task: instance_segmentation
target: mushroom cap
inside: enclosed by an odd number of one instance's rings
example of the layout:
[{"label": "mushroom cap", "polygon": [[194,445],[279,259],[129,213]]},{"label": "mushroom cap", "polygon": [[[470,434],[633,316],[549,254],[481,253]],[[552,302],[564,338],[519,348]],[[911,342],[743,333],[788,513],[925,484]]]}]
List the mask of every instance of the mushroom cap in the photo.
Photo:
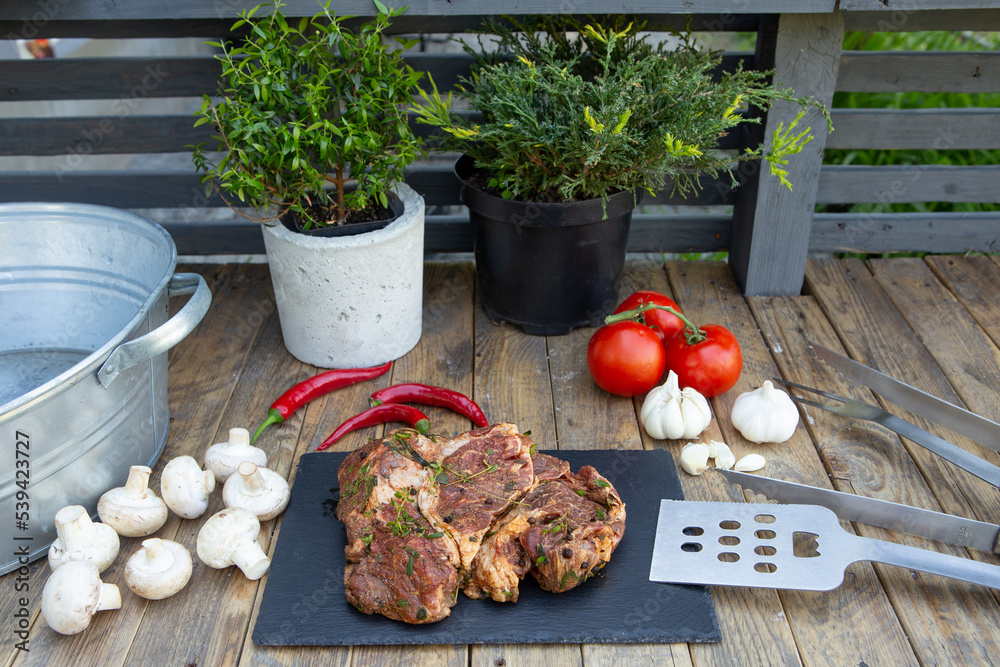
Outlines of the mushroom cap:
[{"label": "mushroom cap", "polygon": [[246,429],[238,428],[232,428],[229,432],[229,441],[215,444],[208,448],[205,455],[205,467],[213,472],[220,483],[227,481],[236,471],[241,462],[250,461],[256,465],[263,467],[267,462],[267,455],[265,451],[249,444],[249,433]]},{"label": "mushroom cap", "polygon": [[102,495],[98,502],[98,513],[102,521],[111,526],[120,536],[135,537],[143,537],[151,534],[163,526],[168,518],[168,509],[163,500],[150,490],[147,485],[150,469],[145,466],[132,466],[126,486],[113,488]]},{"label": "mushroom cap", "polygon": [[47,557],[50,568],[54,570],[68,562],[80,560],[91,560],[97,565],[99,572],[106,570],[118,555],[120,547],[119,536],[112,527],[101,523],[94,523],[84,507],[79,505],[69,505],[56,512],[55,521],[57,537],[49,548]]},{"label": "mushroom cap", "polygon": [[199,559],[209,566],[220,570],[236,563],[249,579],[259,579],[268,569],[270,562],[258,545],[257,536],[260,530],[260,521],[250,512],[241,508],[227,508],[216,513],[205,522],[198,534],[196,548]]},{"label": "mushroom cap", "polygon": [[[290,493],[288,484],[284,477],[269,469],[257,466],[250,462],[244,462],[237,468],[238,473],[227,480],[223,488],[223,501],[228,508],[239,507],[251,511],[261,522],[275,518],[285,509],[289,501]],[[259,476],[254,482],[254,476]]]},{"label": "mushroom cap", "polygon": [[190,579],[193,566],[191,557],[187,549],[178,542],[156,538],[150,538],[143,541],[143,548],[136,552],[127,562],[124,573],[125,582],[133,592],[146,599],[157,600],[169,597],[183,589]]},{"label": "mushroom cap", "polygon": [[41,612],[47,624],[57,632],[68,635],[80,633],[89,626],[93,614],[102,609],[116,609],[120,607],[120,597],[117,585],[101,583],[97,565],[91,561],[82,560],[68,562],[52,573],[43,588],[41,602]]},{"label": "mushroom cap", "polygon": [[216,485],[216,478],[211,471],[202,470],[194,458],[184,455],[173,459],[166,464],[161,475],[160,487],[162,499],[169,509],[184,519],[197,519],[207,510],[210,495]]}]

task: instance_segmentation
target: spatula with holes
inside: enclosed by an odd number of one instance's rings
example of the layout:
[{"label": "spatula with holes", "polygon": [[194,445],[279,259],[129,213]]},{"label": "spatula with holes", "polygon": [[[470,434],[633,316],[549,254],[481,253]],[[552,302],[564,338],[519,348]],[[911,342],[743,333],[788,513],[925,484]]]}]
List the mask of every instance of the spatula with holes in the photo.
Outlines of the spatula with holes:
[{"label": "spatula with holes", "polygon": [[653,582],[760,587],[822,591],[834,589],[842,583],[846,568],[856,561],[873,561],[912,569],[1000,589],[1000,567],[938,552],[855,535],[843,529],[835,513],[818,505],[790,505],[661,500],[649,578]]}]

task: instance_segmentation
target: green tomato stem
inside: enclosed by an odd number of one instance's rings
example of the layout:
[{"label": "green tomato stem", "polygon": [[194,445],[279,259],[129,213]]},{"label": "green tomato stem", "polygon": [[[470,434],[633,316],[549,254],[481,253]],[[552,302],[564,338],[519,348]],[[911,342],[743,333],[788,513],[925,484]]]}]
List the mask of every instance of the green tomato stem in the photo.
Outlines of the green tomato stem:
[{"label": "green tomato stem", "polygon": [[680,319],[684,325],[683,332],[687,340],[688,345],[693,345],[706,340],[707,334],[682,313],[671,307],[653,303],[645,303],[637,308],[619,313],[610,315],[605,318],[605,325],[621,321],[633,320],[638,321],[641,319],[643,313],[653,309],[664,310],[672,314]]}]

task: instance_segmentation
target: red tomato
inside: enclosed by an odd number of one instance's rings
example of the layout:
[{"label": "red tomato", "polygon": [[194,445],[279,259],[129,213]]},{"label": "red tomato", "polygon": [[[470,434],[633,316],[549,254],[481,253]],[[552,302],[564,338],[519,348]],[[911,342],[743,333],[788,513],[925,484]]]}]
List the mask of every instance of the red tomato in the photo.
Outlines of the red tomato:
[{"label": "red tomato", "polygon": [[668,368],[677,374],[680,387],[691,387],[706,397],[712,397],[726,392],[736,384],[742,369],[742,356],[739,344],[734,335],[727,329],[719,325],[708,324],[700,328],[706,335],[704,340],[691,344],[683,331],[675,335],[664,343]]},{"label": "red tomato", "polygon": [[[642,316],[645,324],[656,332],[661,341],[666,341],[683,328],[684,324],[678,317],[664,310],[654,309],[645,312]],[[679,306],[670,298],[654,291],[642,290],[634,293],[624,300],[615,310],[616,314],[629,310],[633,310],[644,304],[649,303],[671,307],[679,312],[682,312]]]},{"label": "red tomato", "polygon": [[595,332],[588,345],[587,356],[588,368],[597,385],[613,394],[630,397],[644,393],[655,386],[662,377],[666,362],[666,355],[663,345],[653,330],[642,324],[632,321],[621,321],[602,327]]}]

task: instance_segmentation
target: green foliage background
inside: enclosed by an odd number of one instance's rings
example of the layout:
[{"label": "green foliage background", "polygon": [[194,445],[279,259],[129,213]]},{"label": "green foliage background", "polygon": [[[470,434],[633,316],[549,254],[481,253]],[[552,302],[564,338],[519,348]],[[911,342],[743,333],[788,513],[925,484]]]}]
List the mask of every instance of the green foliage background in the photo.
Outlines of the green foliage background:
[{"label": "green foliage background", "polygon": [[[1000,36],[996,33],[967,34],[959,32],[875,32],[871,33],[857,32],[845,34],[843,50],[904,51],[987,51],[1000,48]],[[964,166],[969,165],[1000,165],[1000,150],[858,150],[828,149],[823,159],[826,164],[861,165],[905,165],[930,164]],[[900,93],[869,93],[837,92],[833,101],[833,108],[874,108],[897,109],[987,107],[1000,108],[1000,92],[979,94],[910,92]],[[817,211],[882,212],[955,212],[1000,210],[1000,205],[976,203],[920,202],[895,204],[861,203],[848,206],[818,206]]]}]

